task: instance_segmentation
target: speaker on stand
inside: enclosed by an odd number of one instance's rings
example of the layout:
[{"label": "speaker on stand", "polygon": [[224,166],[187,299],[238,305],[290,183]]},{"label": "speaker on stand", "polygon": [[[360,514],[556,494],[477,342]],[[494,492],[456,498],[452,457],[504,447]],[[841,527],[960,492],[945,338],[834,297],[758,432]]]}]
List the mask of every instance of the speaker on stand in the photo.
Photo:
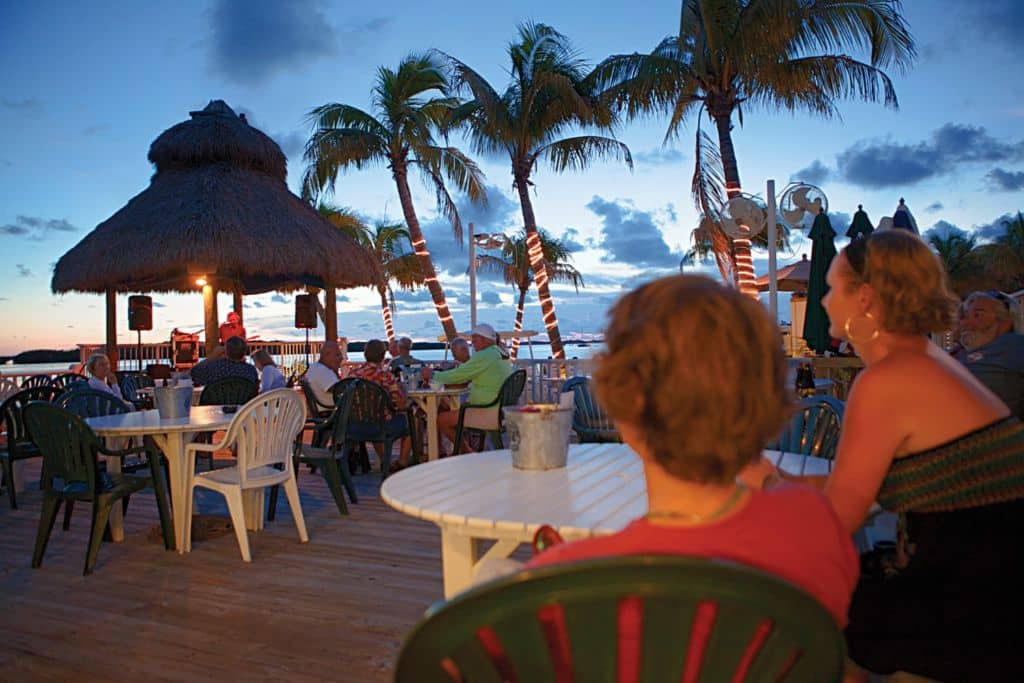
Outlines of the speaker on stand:
[{"label": "speaker on stand", "polygon": [[305,347],[306,367],[308,371],[310,350],[309,341],[309,330],[315,328],[317,323],[315,301],[314,296],[310,294],[298,294],[295,298],[295,327],[298,329],[306,329],[306,334]]},{"label": "speaker on stand", "polygon": [[134,295],[129,297],[128,302],[128,315],[129,329],[133,331],[137,331],[137,355],[138,367],[140,374],[142,371],[142,353],[141,330],[152,330],[152,297],[145,295]]}]

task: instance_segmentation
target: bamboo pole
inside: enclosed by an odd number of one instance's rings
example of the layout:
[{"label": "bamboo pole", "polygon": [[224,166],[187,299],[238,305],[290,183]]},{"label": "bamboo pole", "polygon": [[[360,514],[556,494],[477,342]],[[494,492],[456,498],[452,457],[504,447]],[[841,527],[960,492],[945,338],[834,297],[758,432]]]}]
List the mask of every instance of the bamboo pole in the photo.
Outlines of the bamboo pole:
[{"label": "bamboo pole", "polygon": [[105,293],[106,299],[106,354],[110,361],[111,367],[116,373],[119,358],[117,340],[117,327],[116,316],[117,312],[116,301],[116,291],[112,288],[108,288]]}]

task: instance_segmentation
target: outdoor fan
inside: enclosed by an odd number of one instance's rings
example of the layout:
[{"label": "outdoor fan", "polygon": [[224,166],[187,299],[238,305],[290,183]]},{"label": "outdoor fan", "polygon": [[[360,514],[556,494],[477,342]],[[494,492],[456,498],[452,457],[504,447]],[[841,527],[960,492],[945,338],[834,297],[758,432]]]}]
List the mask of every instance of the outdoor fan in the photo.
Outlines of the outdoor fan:
[{"label": "outdoor fan", "polygon": [[722,230],[732,239],[750,239],[765,229],[767,219],[766,207],[763,201],[753,195],[741,194],[727,200],[723,205],[720,213]]},{"label": "outdoor fan", "polygon": [[809,227],[810,223],[805,221],[809,215],[811,222],[822,211],[828,212],[828,201],[826,195],[819,187],[807,183],[795,182],[785,188],[779,201],[780,213],[784,223],[792,228]]}]

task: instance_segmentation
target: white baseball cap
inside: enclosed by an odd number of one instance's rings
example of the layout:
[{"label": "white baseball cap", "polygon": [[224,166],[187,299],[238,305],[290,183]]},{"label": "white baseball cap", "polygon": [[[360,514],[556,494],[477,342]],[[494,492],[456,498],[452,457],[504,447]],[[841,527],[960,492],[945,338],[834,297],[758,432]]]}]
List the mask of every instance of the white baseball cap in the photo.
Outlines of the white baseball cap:
[{"label": "white baseball cap", "polygon": [[486,323],[482,323],[475,326],[470,332],[470,336],[480,336],[494,341],[498,341],[498,335],[492,326]]}]

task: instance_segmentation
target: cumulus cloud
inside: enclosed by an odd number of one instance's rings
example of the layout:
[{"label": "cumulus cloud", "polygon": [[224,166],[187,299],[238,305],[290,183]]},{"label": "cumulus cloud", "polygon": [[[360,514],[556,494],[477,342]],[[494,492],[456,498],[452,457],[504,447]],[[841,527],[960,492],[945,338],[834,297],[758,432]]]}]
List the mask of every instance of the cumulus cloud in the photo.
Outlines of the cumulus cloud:
[{"label": "cumulus cloud", "polygon": [[19,277],[32,277],[32,271],[27,267],[23,264],[16,264],[17,273]]},{"label": "cumulus cloud", "polygon": [[602,257],[602,261],[609,262],[616,261],[647,269],[658,268],[677,268],[683,253],[673,251],[665,241],[661,231],[655,223],[653,213],[638,210],[627,202],[607,201],[597,195],[585,206],[602,219],[601,234],[595,245],[606,252]]},{"label": "cumulus cloud", "polygon": [[279,293],[275,293],[271,298],[271,302],[278,303],[286,304],[290,303],[291,300],[287,297]]},{"label": "cumulus cloud", "polygon": [[957,13],[956,26],[965,33],[969,33],[988,42],[995,42],[1014,51],[1021,51],[1020,28],[1024,23],[1024,4],[1017,0],[985,0],[981,2],[962,2],[962,0],[945,0],[945,4],[953,11]]},{"label": "cumulus cloud", "polygon": [[1013,161],[1024,157],[1024,141],[1006,142],[995,139],[982,127],[948,123],[934,131],[929,140],[909,144],[890,141],[860,141],[837,155],[838,170],[844,179],[859,186],[874,189],[911,185],[929,178],[951,172],[960,165],[977,162]]},{"label": "cumulus cloud", "polygon": [[301,67],[316,59],[331,56],[337,52],[338,36],[335,28],[324,11],[324,3],[319,0],[293,0],[289,2],[277,2],[273,0],[217,0],[213,12],[213,26],[212,55],[214,66],[231,80],[247,85],[255,85],[268,79],[282,70]]},{"label": "cumulus cloud", "polygon": [[667,148],[662,147],[653,149],[635,154],[634,158],[638,166],[650,166],[667,165],[680,163],[685,159],[685,155],[679,149]]},{"label": "cumulus cloud", "polygon": [[152,306],[155,308],[162,308],[166,307],[166,305],[157,301],[152,301]]},{"label": "cumulus cloud", "polygon": [[934,213],[940,211],[945,207],[941,202],[937,201],[925,207],[924,211],[930,213]]},{"label": "cumulus cloud", "polygon": [[304,151],[307,137],[303,132],[297,131],[281,132],[271,134],[272,139],[279,145],[286,157],[293,159],[300,158]]},{"label": "cumulus cloud", "polygon": [[0,226],[0,235],[15,236],[21,236],[36,240],[44,239],[55,232],[75,232],[79,230],[65,219],[46,219],[35,217],[19,215],[14,222]]},{"label": "cumulus cloud", "polygon": [[257,300],[254,300],[249,303],[243,304],[247,307],[252,306],[250,307],[257,308],[264,308],[265,304]]},{"label": "cumulus cloud", "polygon": [[1007,171],[1000,168],[993,168],[985,177],[989,184],[989,189],[993,191],[1001,191],[1012,192],[1024,190],[1024,172]]},{"label": "cumulus cloud", "polygon": [[804,182],[816,185],[820,185],[827,181],[832,173],[831,169],[824,165],[821,161],[816,159],[808,166],[795,172],[790,178],[790,182]]},{"label": "cumulus cloud", "polygon": [[970,235],[967,231],[945,220],[939,220],[933,226],[922,233],[922,237],[926,240],[934,236],[944,240],[950,237],[955,236],[966,238]]},{"label": "cumulus cloud", "polygon": [[[468,231],[468,224],[472,222],[477,233],[496,232],[511,234],[518,232],[522,224],[520,204],[496,186],[489,185],[485,188],[489,204],[485,207],[473,203],[464,195],[457,195],[453,197],[464,227],[464,236]],[[451,225],[442,215],[421,225],[436,269],[453,275],[464,274],[468,268],[468,248],[464,243],[460,245],[453,237]]]},{"label": "cumulus cloud", "polygon": [[574,253],[582,250],[586,247],[579,239],[579,232],[574,228],[567,228],[558,238],[570,252]]},{"label": "cumulus cloud", "polygon": [[498,305],[502,303],[501,298],[498,292],[490,290],[480,293],[479,298],[480,303],[487,304]]},{"label": "cumulus cloud", "polygon": [[337,302],[346,303],[351,301],[350,297],[347,296],[342,294],[336,294],[336,300]]},{"label": "cumulus cloud", "polygon": [[[432,298],[430,293],[427,289],[423,288],[415,291],[396,291],[394,294],[396,302],[403,303],[414,303],[431,302]],[[449,293],[446,290],[446,298]]]},{"label": "cumulus cloud", "polygon": [[1006,224],[1016,220],[1016,214],[1005,213],[990,223],[973,226],[974,232],[982,239],[990,240],[1006,234],[1007,226]]}]

